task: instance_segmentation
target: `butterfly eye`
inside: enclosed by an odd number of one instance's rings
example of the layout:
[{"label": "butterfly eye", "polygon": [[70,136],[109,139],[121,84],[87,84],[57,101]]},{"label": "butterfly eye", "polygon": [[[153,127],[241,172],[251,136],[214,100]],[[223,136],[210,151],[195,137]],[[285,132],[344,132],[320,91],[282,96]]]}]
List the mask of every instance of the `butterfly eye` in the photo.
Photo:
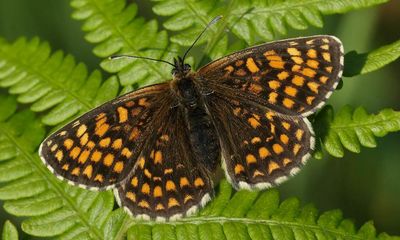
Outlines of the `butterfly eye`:
[{"label": "butterfly eye", "polygon": [[184,64],[184,71],[190,71],[191,70],[191,66],[188,64]]}]

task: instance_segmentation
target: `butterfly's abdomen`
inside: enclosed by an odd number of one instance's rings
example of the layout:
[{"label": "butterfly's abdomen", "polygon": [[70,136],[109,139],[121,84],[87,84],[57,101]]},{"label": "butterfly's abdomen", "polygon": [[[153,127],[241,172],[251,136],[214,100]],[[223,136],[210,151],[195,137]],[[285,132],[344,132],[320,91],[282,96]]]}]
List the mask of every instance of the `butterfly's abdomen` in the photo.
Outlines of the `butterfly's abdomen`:
[{"label": "butterfly's abdomen", "polygon": [[220,146],[216,130],[205,108],[200,91],[192,76],[186,76],[188,77],[175,79],[172,84],[172,89],[177,97],[185,116],[186,128],[187,126],[190,142],[196,159],[195,160],[201,163],[210,171],[214,171],[219,166],[220,152]]},{"label": "butterfly's abdomen", "polygon": [[217,168],[219,164],[220,154],[220,147],[215,128],[212,122],[203,105],[198,104],[196,108],[191,109],[186,107],[186,121],[190,136],[190,140],[192,147],[194,153],[197,161],[201,162],[207,169],[213,172]]}]

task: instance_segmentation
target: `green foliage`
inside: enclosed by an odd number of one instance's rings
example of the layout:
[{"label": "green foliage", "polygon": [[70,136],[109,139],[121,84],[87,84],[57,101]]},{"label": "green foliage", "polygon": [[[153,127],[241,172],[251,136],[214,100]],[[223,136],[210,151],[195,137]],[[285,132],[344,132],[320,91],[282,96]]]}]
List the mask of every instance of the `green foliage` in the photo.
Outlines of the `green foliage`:
[{"label": "green foliage", "polygon": [[[158,31],[158,24],[156,20],[152,20],[147,22],[142,18],[138,16],[138,8],[136,4],[132,4],[126,6],[125,0],[108,0],[104,1],[82,0],[73,0],[70,5],[76,9],[72,17],[79,20],[85,21],[82,28],[87,33],[85,37],[90,43],[97,44],[93,51],[95,55],[104,58],[120,52],[131,55],[151,57],[157,59],[164,58],[170,60],[176,55],[177,48],[173,45],[168,46],[168,37],[166,31]],[[113,61],[107,60],[103,61],[101,65],[105,70],[112,73],[119,72],[119,76],[121,85],[126,86],[138,83],[144,85],[164,80],[170,78],[169,69],[168,65],[145,61],[140,61],[122,59]]]},{"label": "green foliage", "polygon": [[[175,222],[160,224],[152,222],[130,222],[131,226],[127,233],[128,239],[166,239],[170,240],[177,239],[361,239],[400,239],[383,234],[376,236],[376,230],[371,222],[366,223],[358,229],[354,225],[351,220],[344,219],[340,210],[329,211],[319,214],[316,208],[310,204],[301,207],[298,199],[290,198],[280,203],[278,191],[274,189],[262,192],[253,192],[245,191],[233,192],[230,184],[226,181],[222,181],[219,186],[219,192],[217,198],[195,217],[188,218]],[[127,220],[126,216],[120,209],[113,212],[108,221],[109,224],[121,229],[126,228]],[[111,239],[116,239],[120,232],[116,231],[107,236]]]},{"label": "green foliage", "polygon": [[[225,180],[218,187],[217,197],[196,216],[175,222],[162,223],[134,221],[120,209],[113,211],[114,201],[111,192],[92,192],[67,185],[56,179],[42,164],[36,152],[39,144],[48,133],[44,127],[61,124],[117,95],[120,84],[125,87],[122,92],[128,91],[134,87],[170,79],[169,67],[152,62],[122,59],[113,61],[105,60],[100,65],[107,72],[119,74],[103,82],[100,71],[89,72],[84,64],[75,62],[74,58],[59,51],[52,53],[48,44],[35,38],[29,41],[22,37],[12,44],[0,38],[0,87],[8,90],[9,95],[0,93],[0,198],[4,203],[3,207],[10,214],[23,217],[21,229],[32,236],[66,239],[121,239],[126,236],[130,239],[363,239],[400,239],[383,234],[378,235],[371,221],[358,228],[348,219],[343,219],[341,211],[335,210],[319,214],[313,205],[300,206],[299,199],[290,198],[280,202],[279,195],[276,189],[262,192],[234,191]],[[323,27],[322,15],[341,13],[382,3],[387,0],[342,0],[338,1],[318,0],[233,1],[228,8],[224,1],[154,1],[153,10],[155,14],[168,18],[162,26],[174,35],[169,38],[166,30],[159,30],[157,20],[146,21],[140,15],[136,4],[126,4],[124,0],[72,0],[71,5],[74,9],[73,18],[83,21],[83,29],[86,33],[85,39],[95,46],[93,51],[97,57],[104,58],[113,54],[122,53],[171,60],[182,47],[190,44],[213,16],[222,14],[225,18],[210,30],[208,37],[201,39],[206,44],[205,53],[212,58],[226,54],[233,49],[257,42],[269,40],[286,33],[288,28],[305,29],[310,25]],[[370,116],[361,106],[355,110],[347,106],[334,115],[332,107],[326,107],[316,115],[313,122],[320,147],[315,157],[321,157],[322,146],[332,156],[342,157],[345,149],[359,153],[361,146],[376,147],[375,136],[381,137],[387,133],[400,130],[400,113],[389,109]],[[376,70],[400,57],[400,45],[399,41],[366,54],[350,53],[346,55],[346,76],[354,76]],[[6,222],[2,238],[17,239],[17,233],[11,222]],[[225,28],[241,39],[228,47],[228,37]]]},{"label": "green foliage", "polygon": [[9,93],[18,95],[18,102],[31,105],[31,110],[35,112],[45,112],[41,122],[47,125],[56,125],[83,113],[105,101],[116,96],[119,86],[116,77],[112,77],[103,83],[102,82],[100,71],[95,71],[89,75],[87,68],[83,63],[75,63],[74,58],[70,55],[64,56],[63,51],[58,51],[52,54],[48,43],[44,42],[40,42],[37,37],[28,42],[25,38],[20,38],[14,44],[10,44],[0,38],[0,87],[9,88]]},{"label": "green foliage", "polygon": [[216,26],[216,30],[210,31],[208,36],[201,40],[208,41],[206,51],[213,58],[218,57],[226,53],[228,46],[228,39],[225,29],[228,29],[239,38],[243,40],[249,45],[253,45],[257,42],[271,40],[280,35],[286,35],[288,27],[295,29],[304,30],[310,25],[317,27],[323,27],[323,22],[322,15],[344,13],[351,10],[363,8],[386,2],[387,0],[362,1],[344,0],[337,1],[325,0],[277,0],[273,1],[257,0],[241,0],[231,1],[227,7],[226,1],[197,1],[191,0],[182,2],[174,0],[152,0],[157,3],[153,8],[153,11],[160,16],[166,16],[170,18],[162,24],[167,30],[178,32],[177,34],[171,37],[171,41],[179,44],[183,46],[189,46],[199,33],[207,24],[213,16],[222,15],[225,19]]},{"label": "green foliage", "polygon": [[[389,109],[384,109],[375,115],[373,114],[369,115],[364,108],[359,107],[355,110],[349,106],[344,107],[335,115],[332,106],[327,106],[318,113],[315,119],[314,124],[316,134],[321,141],[324,148],[328,153],[336,157],[344,157],[344,148],[345,148],[352,152],[359,153],[361,150],[361,146],[370,147],[376,147],[376,142],[374,137],[383,137],[389,132],[393,132],[400,131],[400,112]],[[321,158],[321,152],[316,152],[316,157]]]},{"label": "green foliage", "polygon": [[37,147],[46,135],[44,129],[32,111],[26,110],[15,112],[17,103],[13,96],[0,95],[0,168],[0,198],[4,203],[3,207],[7,212],[16,216],[28,216],[22,222],[23,231],[34,236],[59,237],[65,239],[91,238],[96,239],[102,238],[102,230],[104,222],[112,210],[114,203],[113,195],[109,192],[92,192],[68,185],[58,180],[45,167],[41,162],[37,154]]},{"label": "green foliage", "polygon": [[2,240],[18,240],[18,232],[16,228],[11,222],[7,220],[4,225],[3,227],[2,234]]}]

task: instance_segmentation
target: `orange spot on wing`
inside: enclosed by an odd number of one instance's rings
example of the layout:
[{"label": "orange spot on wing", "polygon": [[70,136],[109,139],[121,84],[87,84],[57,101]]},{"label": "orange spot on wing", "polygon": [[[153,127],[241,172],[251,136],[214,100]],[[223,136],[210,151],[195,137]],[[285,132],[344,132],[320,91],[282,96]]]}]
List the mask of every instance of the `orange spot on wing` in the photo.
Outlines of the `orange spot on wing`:
[{"label": "orange spot on wing", "polygon": [[276,99],[278,96],[279,95],[275,92],[271,92],[268,97],[268,102],[272,104],[275,104],[277,100]]},{"label": "orange spot on wing", "polygon": [[168,168],[164,170],[164,174],[170,174],[174,171],[173,170],[172,168]]},{"label": "orange spot on wing", "polygon": [[246,161],[247,165],[250,165],[252,163],[257,163],[257,161],[254,155],[250,154],[249,153],[246,157]]},{"label": "orange spot on wing", "polygon": [[132,202],[136,202],[136,194],[132,192],[127,192],[126,195],[126,197],[132,201]]},{"label": "orange spot on wing", "polygon": [[312,105],[312,103],[315,98],[314,96],[310,96],[306,97],[306,100],[308,105]]},{"label": "orange spot on wing", "polygon": [[253,58],[247,58],[246,65],[246,66],[250,72],[255,73],[259,71],[259,69],[255,62],[254,62]]},{"label": "orange spot on wing", "polygon": [[140,135],[140,130],[136,127],[135,126],[132,130],[131,134],[130,135],[129,140],[135,141]]},{"label": "orange spot on wing", "polygon": [[287,51],[290,55],[296,56],[300,56],[301,54],[301,52],[296,48],[288,48]]},{"label": "orange spot on wing", "polygon": [[81,168],[77,167],[73,169],[71,173],[71,174],[75,176],[79,176],[80,174],[80,169]]},{"label": "orange spot on wing", "polygon": [[191,195],[186,195],[184,198],[184,202],[185,204],[189,201],[194,199],[193,198]]},{"label": "orange spot on wing", "polygon": [[76,159],[80,153],[81,151],[82,150],[78,147],[74,147],[70,153],[70,157],[73,157],[71,158]]},{"label": "orange spot on wing", "polygon": [[141,106],[147,107],[151,104],[149,103],[148,103],[146,98],[141,98],[140,100],[139,98],[138,104]]},{"label": "orange spot on wing", "polygon": [[304,62],[303,58],[299,57],[291,57],[292,60],[297,64],[302,64]]},{"label": "orange spot on wing", "polygon": [[294,102],[294,101],[288,98],[284,98],[283,103],[284,106],[289,109],[293,108]]},{"label": "orange spot on wing", "polygon": [[297,93],[297,89],[293,87],[289,86],[286,86],[284,90],[285,93],[290,96],[295,97]]},{"label": "orange spot on wing", "polygon": [[295,134],[298,141],[301,141],[302,137],[303,137],[304,131],[300,129],[298,129]]},{"label": "orange spot on wing", "polygon": [[281,85],[281,83],[277,81],[273,80],[271,81],[269,81],[268,84],[270,88],[274,90],[278,89]]},{"label": "orange spot on wing", "polygon": [[119,138],[117,139],[113,142],[112,147],[113,148],[117,150],[121,148],[122,146],[122,140],[123,139]]},{"label": "orange spot on wing", "polygon": [[169,198],[168,203],[168,208],[171,208],[176,206],[180,206],[179,202],[174,198]]},{"label": "orange spot on wing", "polygon": [[68,138],[68,140],[67,138],[64,142],[64,145],[67,150],[70,150],[72,148],[74,141],[73,140]]},{"label": "orange spot on wing", "polygon": [[259,121],[257,120],[255,119],[257,118],[252,117],[248,119],[248,123],[254,128],[256,128],[261,125]]},{"label": "orange spot on wing", "polygon": [[309,49],[307,52],[307,56],[311,58],[317,58],[317,51],[314,49]]},{"label": "orange spot on wing", "polygon": [[97,135],[101,137],[107,132],[109,128],[109,124],[103,123],[105,124],[103,124],[100,126],[96,128],[95,133]]},{"label": "orange spot on wing", "polygon": [[287,71],[283,71],[278,74],[277,75],[278,79],[281,80],[285,80],[289,75]]},{"label": "orange spot on wing", "polygon": [[102,157],[102,153],[96,150],[95,150],[92,155],[91,157],[91,161],[98,162],[101,158]]},{"label": "orange spot on wing", "polygon": [[106,138],[105,138],[101,140],[100,139],[99,145],[102,147],[108,147],[111,141],[112,140],[108,137]]},{"label": "orange spot on wing", "polygon": [[141,157],[138,162],[139,167],[142,169],[144,168],[145,160],[145,158],[143,157]]},{"label": "orange spot on wing", "polygon": [[262,142],[261,141],[261,139],[259,137],[255,137],[251,139],[251,143],[254,144]]},{"label": "orange spot on wing", "polygon": [[109,167],[110,166],[111,166],[114,160],[114,155],[110,153],[106,155],[103,161],[104,165]]},{"label": "orange spot on wing", "polygon": [[82,136],[86,131],[87,130],[87,126],[83,124],[81,125],[80,125],[76,133],[76,135],[78,138]]},{"label": "orange spot on wing", "polygon": [[169,179],[166,183],[166,190],[169,191],[176,191],[176,186],[174,182],[170,180]]},{"label": "orange spot on wing", "polygon": [[89,136],[88,133],[85,133],[81,136],[80,140],[80,144],[83,146],[87,144]]},{"label": "orange spot on wing", "polygon": [[258,94],[264,89],[258,84],[251,83],[249,87],[249,91],[250,91],[255,94]]},{"label": "orange spot on wing", "polygon": [[325,84],[328,80],[328,77],[326,76],[322,76],[319,78],[320,82],[321,82]]},{"label": "orange spot on wing", "polygon": [[124,163],[122,161],[118,161],[114,166],[113,170],[115,171],[113,172],[121,173],[124,167]]},{"label": "orange spot on wing", "polygon": [[244,168],[243,165],[239,164],[236,164],[234,170],[235,174],[237,175],[241,173],[242,172],[244,172]]},{"label": "orange spot on wing", "polygon": [[200,187],[205,185],[202,179],[202,178],[199,177],[195,179],[194,183],[195,187]]},{"label": "orange spot on wing", "polygon": [[163,159],[162,152],[159,150],[155,152],[154,160],[154,164],[161,164]]},{"label": "orange spot on wing", "polygon": [[292,83],[297,86],[303,86],[304,84],[305,79],[303,77],[296,75],[295,75],[292,80]]},{"label": "orange spot on wing", "polygon": [[296,156],[299,151],[301,147],[301,145],[299,144],[295,144],[293,148],[293,150],[294,156],[295,154]]},{"label": "orange spot on wing", "polygon": [[328,73],[332,73],[333,67],[326,67],[325,69]]},{"label": "orange spot on wing", "polygon": [[273,151],[277,154],[281,154],[283,151],[283,149],[281,145],[276,143],[276,144],[273,145]]},{"label": "orange spot on wing", "polygon": [[125,147],[126,148],[123,148],[122,152],[121,150],[121,155],[122,155],[128,158],[132,155],[132,153],[129,149]]},{"label": "orange spot on wing", "polygon": [[140,207],[149,209],[150,207],[149,203],[147,201],[143,200],[142,200],[138,203],[138,207],[139,205]]},{"label": "orange spot on wing", "polygon": [[102,174],[97,174],[95,178],[94,179],[94,180],[100,182],[101,184],[104,180],[104,178]]},{"label": "orange spot on wing", "polygon": [[307,67],[303,69],[302,72],[303,75],[307,76],[312,78],[315,77],[316,73],[316,71],[310,68],[307,68]]},{"label": "orange spot on wing", "polygon": [[291,125],[287,122],[282,122],[282,126],[287,130],[289,130],[289,129]]},{"label": "orange spot on wing", "polygon": [[61,161],[63,158],[63,152],[60,150],[58,150],[55,155],[56,159],[59,161]]},{"label": "orange spot on wing", "polygon": [[307,85],[309,89],[313,92],[318,94],[318,89],[320,85],[318,83],[314,82],[308,82]]},{"label": "orange spot on wing", "polygon": [[137,187],[138,185],[138,178],[137,177],[133,177],[131,181],[131,185],[134,187]]},{"label": "orange spot on wing", "polygon": [[84,164],[87,160],[90,154],[90,151],[86,150],[83,150],[78,159],[78,162]]},{"label": "orange spot on wing", "polygon": [[270,155],[270,154],[269,150],[265,147],[261,147],[260,149],[259,147],[259,155],[261,159],[264,159]]},{"label": "orange spot on wing", "polygon": [[148,169],[144,169],[144,173],[146,177],[151,178],[152,176],[152,175],[149,171]]},{"label": "orange spot on wing", "polygon": [[90,179],[92,177],[93,167],[92,165],[88,165],[85,169],[84,168],[83,175],[85,175]]},{"label": "orange spot on wing", "polygon": [[312,59],[308,60],[307,61],[307,65],[312,68],[317,69],[319,65],[319,62],[315,60],[310,60]]},{"label": "orange spot on wing", "polygon": [[268,173],[270,174],[275,170],[280,168],[278,164],[276,162],[272,161],[270,161],[268,165]]},{"label": "orange spot on wing", "polygon": [[180,180],[180,187],[182,188],[186,186],[189,186],[190,185],[189,180],[185,177],[181,177]]},{"label": "orange spot on wing", "polygon": [[160,186],[156,186],[154,189],[153,194],[154,197],[162,197],[163,193],[162,195],[162,190]]},{"label": "orange spot on wing", "polygon": [[149,195],[150,193],[150,188],[149,184],[145,183],[142,185],[141,192],[144,194]]},{"label": "orange spot on wing", "polygon": [[280,135],[280,139],[284,144],[288,144],[289,140],[288,136],[286,134],[282,134]]},{"label": "orange spot on wing", "polygon": [[293,161],[288,158],[284,158],[283,161],[284,166],[285,166]]},{"label": "orange spot on wing", "polygon": [[160,203],[158,204],[157,204],[155,209],[159,211],[162,210],[164,210],[165,209],[163,205]]},{"label": "orange spot on wing", "polygon": [[120,106],[120,107],[117,108],[118,114],[119,122],[122,123],[126,122],[128,118],[128,110],[125,108]]}]

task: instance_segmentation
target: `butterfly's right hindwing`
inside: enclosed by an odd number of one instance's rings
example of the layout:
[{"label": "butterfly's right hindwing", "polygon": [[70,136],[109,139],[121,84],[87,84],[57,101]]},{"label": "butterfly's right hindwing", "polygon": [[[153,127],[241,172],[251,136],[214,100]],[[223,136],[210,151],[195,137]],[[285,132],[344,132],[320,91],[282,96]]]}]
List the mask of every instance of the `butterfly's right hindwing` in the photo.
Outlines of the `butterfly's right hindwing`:
[{"label": "butterfly's right hindwing", "polygon": [[141,146],[152,128],[151,124],[164,107],[170,108],[162,104],[170,104],[167,97],[169,88],[168,84],[160,84],[147,87],[132,93],[127,94],[104,104],[80,117],[57,131],[47,138],[42,144],[39,151],[41,159],[48,167],[53,172],[60,178],[65,179],[74,184],[90,188],[108,189],[127,177],[133,167],[140,152]]}]

